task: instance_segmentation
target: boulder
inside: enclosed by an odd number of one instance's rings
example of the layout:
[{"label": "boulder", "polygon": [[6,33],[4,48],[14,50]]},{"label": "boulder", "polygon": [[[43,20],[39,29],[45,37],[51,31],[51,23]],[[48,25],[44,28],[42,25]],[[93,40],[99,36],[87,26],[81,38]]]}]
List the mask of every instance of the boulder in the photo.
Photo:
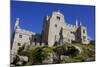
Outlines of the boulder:
[{"label": "boulder", "polygon": [[26,56],[19,56],[20,61],[23,61],[28,62],[28,57]]}]

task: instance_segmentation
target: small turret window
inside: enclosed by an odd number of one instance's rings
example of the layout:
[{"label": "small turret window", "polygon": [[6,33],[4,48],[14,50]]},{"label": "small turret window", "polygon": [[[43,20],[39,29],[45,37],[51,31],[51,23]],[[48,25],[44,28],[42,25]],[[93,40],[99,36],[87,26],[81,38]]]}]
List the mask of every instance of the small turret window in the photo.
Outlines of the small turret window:
[{"label": "small turret window", "polygon": [[55,24],[55,27],[57,27],[57,24]]},{"label": "small turret window", "polygon": [[57,19],[60,20],[60,18],[61,17],[57,16]]}]

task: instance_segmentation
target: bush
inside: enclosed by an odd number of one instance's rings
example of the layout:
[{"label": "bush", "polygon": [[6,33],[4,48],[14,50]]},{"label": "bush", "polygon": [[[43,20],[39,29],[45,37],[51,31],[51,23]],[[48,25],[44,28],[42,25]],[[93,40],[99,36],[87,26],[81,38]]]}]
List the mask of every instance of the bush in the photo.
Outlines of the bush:
[{"label": "bush", "polygon": [[[75,44],[71,44],[65,43],[67,44],[57,46],[49,47],[47,45],[43,47],[30,46],[27,50],[25,50],[24,52],[23,47],[18,50],[18,55],[27,56],[29,59],[29,61],[24,63],[24,65],[32,65],[39,64],[43,64],[43,61],[48,58],[50,54],[54,55],[53,61],[55,61],[52,63],[60,63],[67,62],[65,63],[73,62],[77,62],[86,61],[86,59],[90,58],[88,57],[93,57],[94,53],[95,55],[94,45],[89,45]],[[79,51],[74,45],[75,45],[81,48],[82,50],[82,51],[80,54]],[[64,60],[61,59],[61,57],[63,54]],[[18,60],[17,58],[17,60],[16,63]]]},{"label": "bush", "polygon": [[68,50],[66,51],[66,55],[71,56],[73,57],[78,55],[79,54],[79,50],[77,49],[73,46],[68,46]]}]

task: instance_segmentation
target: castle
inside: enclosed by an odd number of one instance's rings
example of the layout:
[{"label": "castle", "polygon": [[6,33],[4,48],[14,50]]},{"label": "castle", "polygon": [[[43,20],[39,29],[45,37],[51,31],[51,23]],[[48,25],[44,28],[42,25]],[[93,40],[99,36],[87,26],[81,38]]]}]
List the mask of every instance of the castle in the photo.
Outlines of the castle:
[{"label": "castle", "polygon": [[71,43],[76,42],[84,44],[88,44],[89,43],[89,39],[87,33],[87,28],[80,23],[78,23],[77,19],[75,23],[77,24],[73,25],[69,24],[65,21],[64,16],[60,11],[54,11],[51,16],[45,16],[45,21],[44,19],[43,28],[41,34],[36,34],[38,33],[33,32],[23,29],[20,28],[19,23],[20,22],[18,17],[15,24],[15,26],[14,31],[12,39],[12,45],[11,49],[12,47],[12,51],[15,55],[17,52],[17,51],[19,48],[20,47],[24,45],[31,45],[42,46],[47,45],[51,47],[51,46],[58,45],[63,45],[65,43]]}]

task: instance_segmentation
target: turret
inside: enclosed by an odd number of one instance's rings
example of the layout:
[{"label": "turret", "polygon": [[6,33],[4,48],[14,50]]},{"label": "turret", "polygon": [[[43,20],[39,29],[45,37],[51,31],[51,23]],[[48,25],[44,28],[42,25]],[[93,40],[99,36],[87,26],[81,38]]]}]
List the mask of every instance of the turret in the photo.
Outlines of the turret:
[{"label": "turret", "polygon": [[15,24],[15,28],[13,29],[17,30],[16,29],[20,28],[19,25],[19,18],[17,18]]},{"label": "turret", "polygon": [[78,26],[78,20],[76,18],[76,26]]},{"label": "turret", "polygon": [[82,26],[82,23],[80,21],[80,26]]}]

